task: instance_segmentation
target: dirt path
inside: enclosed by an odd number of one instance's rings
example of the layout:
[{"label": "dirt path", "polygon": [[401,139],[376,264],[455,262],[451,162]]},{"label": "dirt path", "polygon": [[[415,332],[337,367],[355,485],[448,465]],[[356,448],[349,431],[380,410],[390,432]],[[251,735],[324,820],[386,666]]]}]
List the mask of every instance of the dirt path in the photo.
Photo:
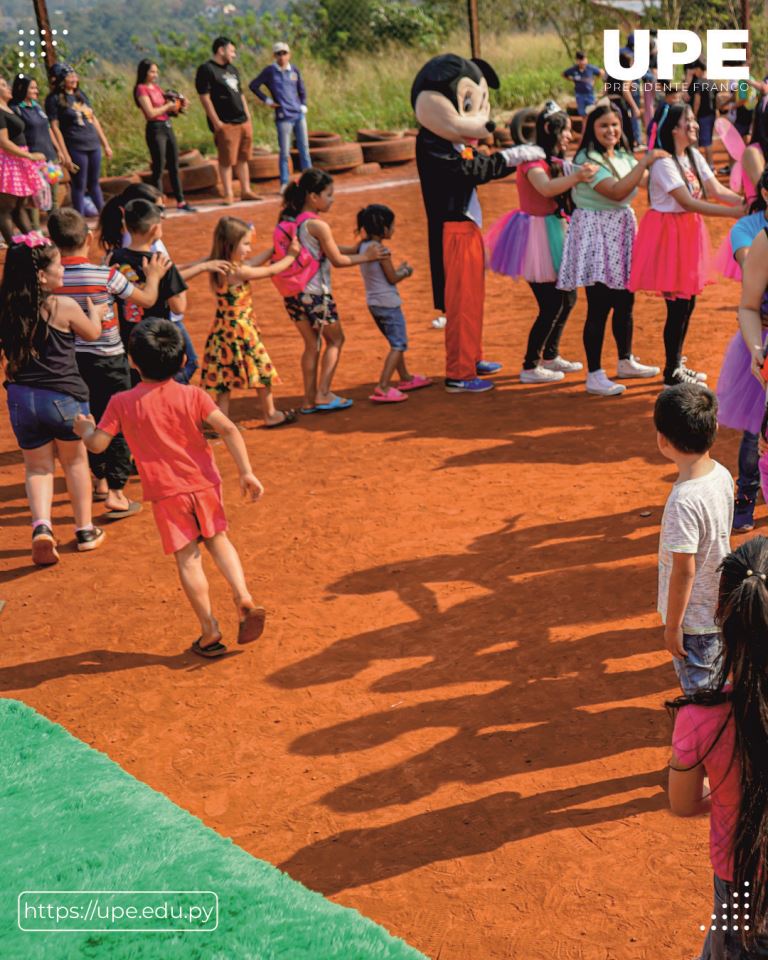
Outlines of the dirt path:
[{"label": "dirt path", "polygon": [[[270,433],[259,430],[257,401],[243,394],[233,405],[267,495],[261,505],[240,505],[232,465],[218,446],[234,538],[271,617],[262,645],[217,663],[202,663],[186,652],[196,627],[177,584],[173,562],[162,556],[149,511],[110,527],[105,548],[89,556],[65,550],[59,567],[41,572],[30,567],[23,474],[5,413],[0,420],[0,477],[4,611],[0,620],[0,693],[24,700],[256,855],[279,865],[307,885],[361,911],[439,960],[690,960],[711,907],[706,822],[672,820],[662,791],[670,727],[661,703],[676,687],[655,617],[657,527],[672,471],[656,452],[650,413],[659,383],[632,385],[621,399],[589,398],[579,376],[554,387],[520,387],[516,376],[535,301],[525,285],[489,276],[486,356],[506,363],[497,391],[480,397],[449,396],[438,386],[383,410],[366,402],[386,347],[366,312],[357,270],[337,271],[334,283],[348,338],[336,386],[357,401],[351,410]],[[341,193],[330,219],[339,234],[350,234],[357,207],[376,198],[398,212],[393,249],[418,267],[403,289],[415,371],[442,374],[442,335],[432,330],[423,215],[417,186],[405,184],[370,193]],[[726,282],[705,291],[695,312],[688,350],[693,365],[716,376],[725,345],[735,329],[736,285]],[[256,285],[264,339],[283,378],[278,397],[293,407],[300,403],[299,341],[269,281]],[[168,221],[165,240],[179,262],[206,254],[216,214]],[[635,348],[645,362],[661,362],[661,302],[642,295],[638,300]],[[212,298],[203,279],[194,281],[188,322],[199,348],[212,318]],[[516,204],[516,187],[505,181],[482,190],[487,224]],[[564,336],[564,355],[582,359],[583,292]],[[271,202],[246,208],[266,246],[277,208]],[[60,534],[70,535],[71,513],[60,482],[54,511]],[[717,458],[735,470],[737,438],[728,432],[716,445]],[[213,588],[229,633],[235,619],[219,580]],[[710,233],[718,241],[728,224],[718,220]],[[605,366],[614,369],[609,335]]]}]

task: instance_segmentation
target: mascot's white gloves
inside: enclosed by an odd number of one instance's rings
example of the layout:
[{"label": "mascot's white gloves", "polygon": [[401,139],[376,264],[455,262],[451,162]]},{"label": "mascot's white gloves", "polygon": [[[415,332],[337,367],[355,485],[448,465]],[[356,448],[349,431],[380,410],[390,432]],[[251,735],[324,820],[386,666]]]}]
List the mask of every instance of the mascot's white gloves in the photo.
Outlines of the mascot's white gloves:
[{"label": "mascot's white gloves", "polygon": [[543,159],[545,158],[545,153],[540,147],[533,145],[521,145],[510,148],[500,151],[504,157],[508,167],[516,167],[523,163]]},{"label": "mascot's white gloves", "polygon": [[308,109],[306,105],[302,104],[300,109],[302,114],[307,114]]},{"label": "mascot's white gloves", "polygon": [[265,101],[264,101],[267,106],[271,107],[275,105],[275,101],[270,97],[266,97]]}]

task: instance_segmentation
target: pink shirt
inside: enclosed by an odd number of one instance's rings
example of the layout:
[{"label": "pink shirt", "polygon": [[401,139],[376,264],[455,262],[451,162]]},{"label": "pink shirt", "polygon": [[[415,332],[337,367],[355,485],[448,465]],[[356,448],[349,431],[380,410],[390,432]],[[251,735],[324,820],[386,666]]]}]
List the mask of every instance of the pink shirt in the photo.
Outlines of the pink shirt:
[{"label": "pink shirt", "polygon": [[[156,84],[138,84],[136,90],[137,97],[144,95],[148,97],[152,106],[157,107],[165,105],[167,101],[163,92]],[[154,117],[154,121],[164,121],[169,119],[167,112]]]},{"label": "pink shirt", "polygon": [[542,160],[523,163],[516,170],[516,181],[518,189],[520,208],[523,212],[533,216],[546,216],[555,213],[557,209],[557,204],[554,198],[548,198],[541,195],[533,186],[528,179],[527,174],[530,169],[543,169],[549,176],[549,167],[546,161]]},{"label": "pink shirt", "polygon": [[[676,719],[672,742],[674,751],[682,767],[691,767],[702,761],[710,782],[711,796],[710,833],[710,858],[714,871],[722,880],[733,880],[733,846],[740,801],[740,765],[734,758],[735,728],[732,716],[728,717],[731,707],[730,702],[710,707],[691,705],[681,708]],[[725,728],[713,747],[713,742],[725,723]]]},{"label": "pink shirt", "polygon": [[221,481],[211,449],[202,432],[203,422],[217,407],[209,395],[199,388],[169,380],[158,383],[142,382],[130,390],[116,394],[111,398],[98,427],[112,436],[122,432],[134,456],[142,483],[144,499],[153,501],[218,485]]}]

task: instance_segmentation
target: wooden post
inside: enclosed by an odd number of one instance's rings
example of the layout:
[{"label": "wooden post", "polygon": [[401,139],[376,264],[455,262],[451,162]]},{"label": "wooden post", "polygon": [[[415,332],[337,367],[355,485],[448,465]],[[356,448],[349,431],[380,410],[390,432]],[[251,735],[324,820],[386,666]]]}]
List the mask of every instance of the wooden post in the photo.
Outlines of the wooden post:
[{"label": "wooden post", "polygon": [[[478,6],[478,0],[467,0],[469,30],[471,51],[472,58],[479,58],[481,54],[480,51],[480,36]],[[748,0],[743,0],[743,2],[748,2]]]},{"label": "wooden post", "polygon": [[[46,0],[33,0],[34,7],[38,26],[39,40],[41,47],[44,52],[44,58],[47,70],[50,71],[51,67],[57,62],[56,48],[52,44],[53,38],[46,4]],[[41,46],[43,41],[45,41],[45,46]]]}]

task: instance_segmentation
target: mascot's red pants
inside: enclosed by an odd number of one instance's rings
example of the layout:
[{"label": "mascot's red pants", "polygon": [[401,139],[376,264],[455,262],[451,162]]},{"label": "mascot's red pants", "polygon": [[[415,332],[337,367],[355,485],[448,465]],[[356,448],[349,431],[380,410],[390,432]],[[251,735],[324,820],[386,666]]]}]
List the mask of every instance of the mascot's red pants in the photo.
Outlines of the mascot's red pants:
[{"label": "mascot's red pants", "polygon": [[446,355],[446,377],[450,379],[467,380],[477,377],[476,365],[482,358],[482,335],[485,287],[485,253],[481,231],[473,221],[445,222],[443,230],[443,254],[445,274],[445,306],[447,322],[445,333]]}]

